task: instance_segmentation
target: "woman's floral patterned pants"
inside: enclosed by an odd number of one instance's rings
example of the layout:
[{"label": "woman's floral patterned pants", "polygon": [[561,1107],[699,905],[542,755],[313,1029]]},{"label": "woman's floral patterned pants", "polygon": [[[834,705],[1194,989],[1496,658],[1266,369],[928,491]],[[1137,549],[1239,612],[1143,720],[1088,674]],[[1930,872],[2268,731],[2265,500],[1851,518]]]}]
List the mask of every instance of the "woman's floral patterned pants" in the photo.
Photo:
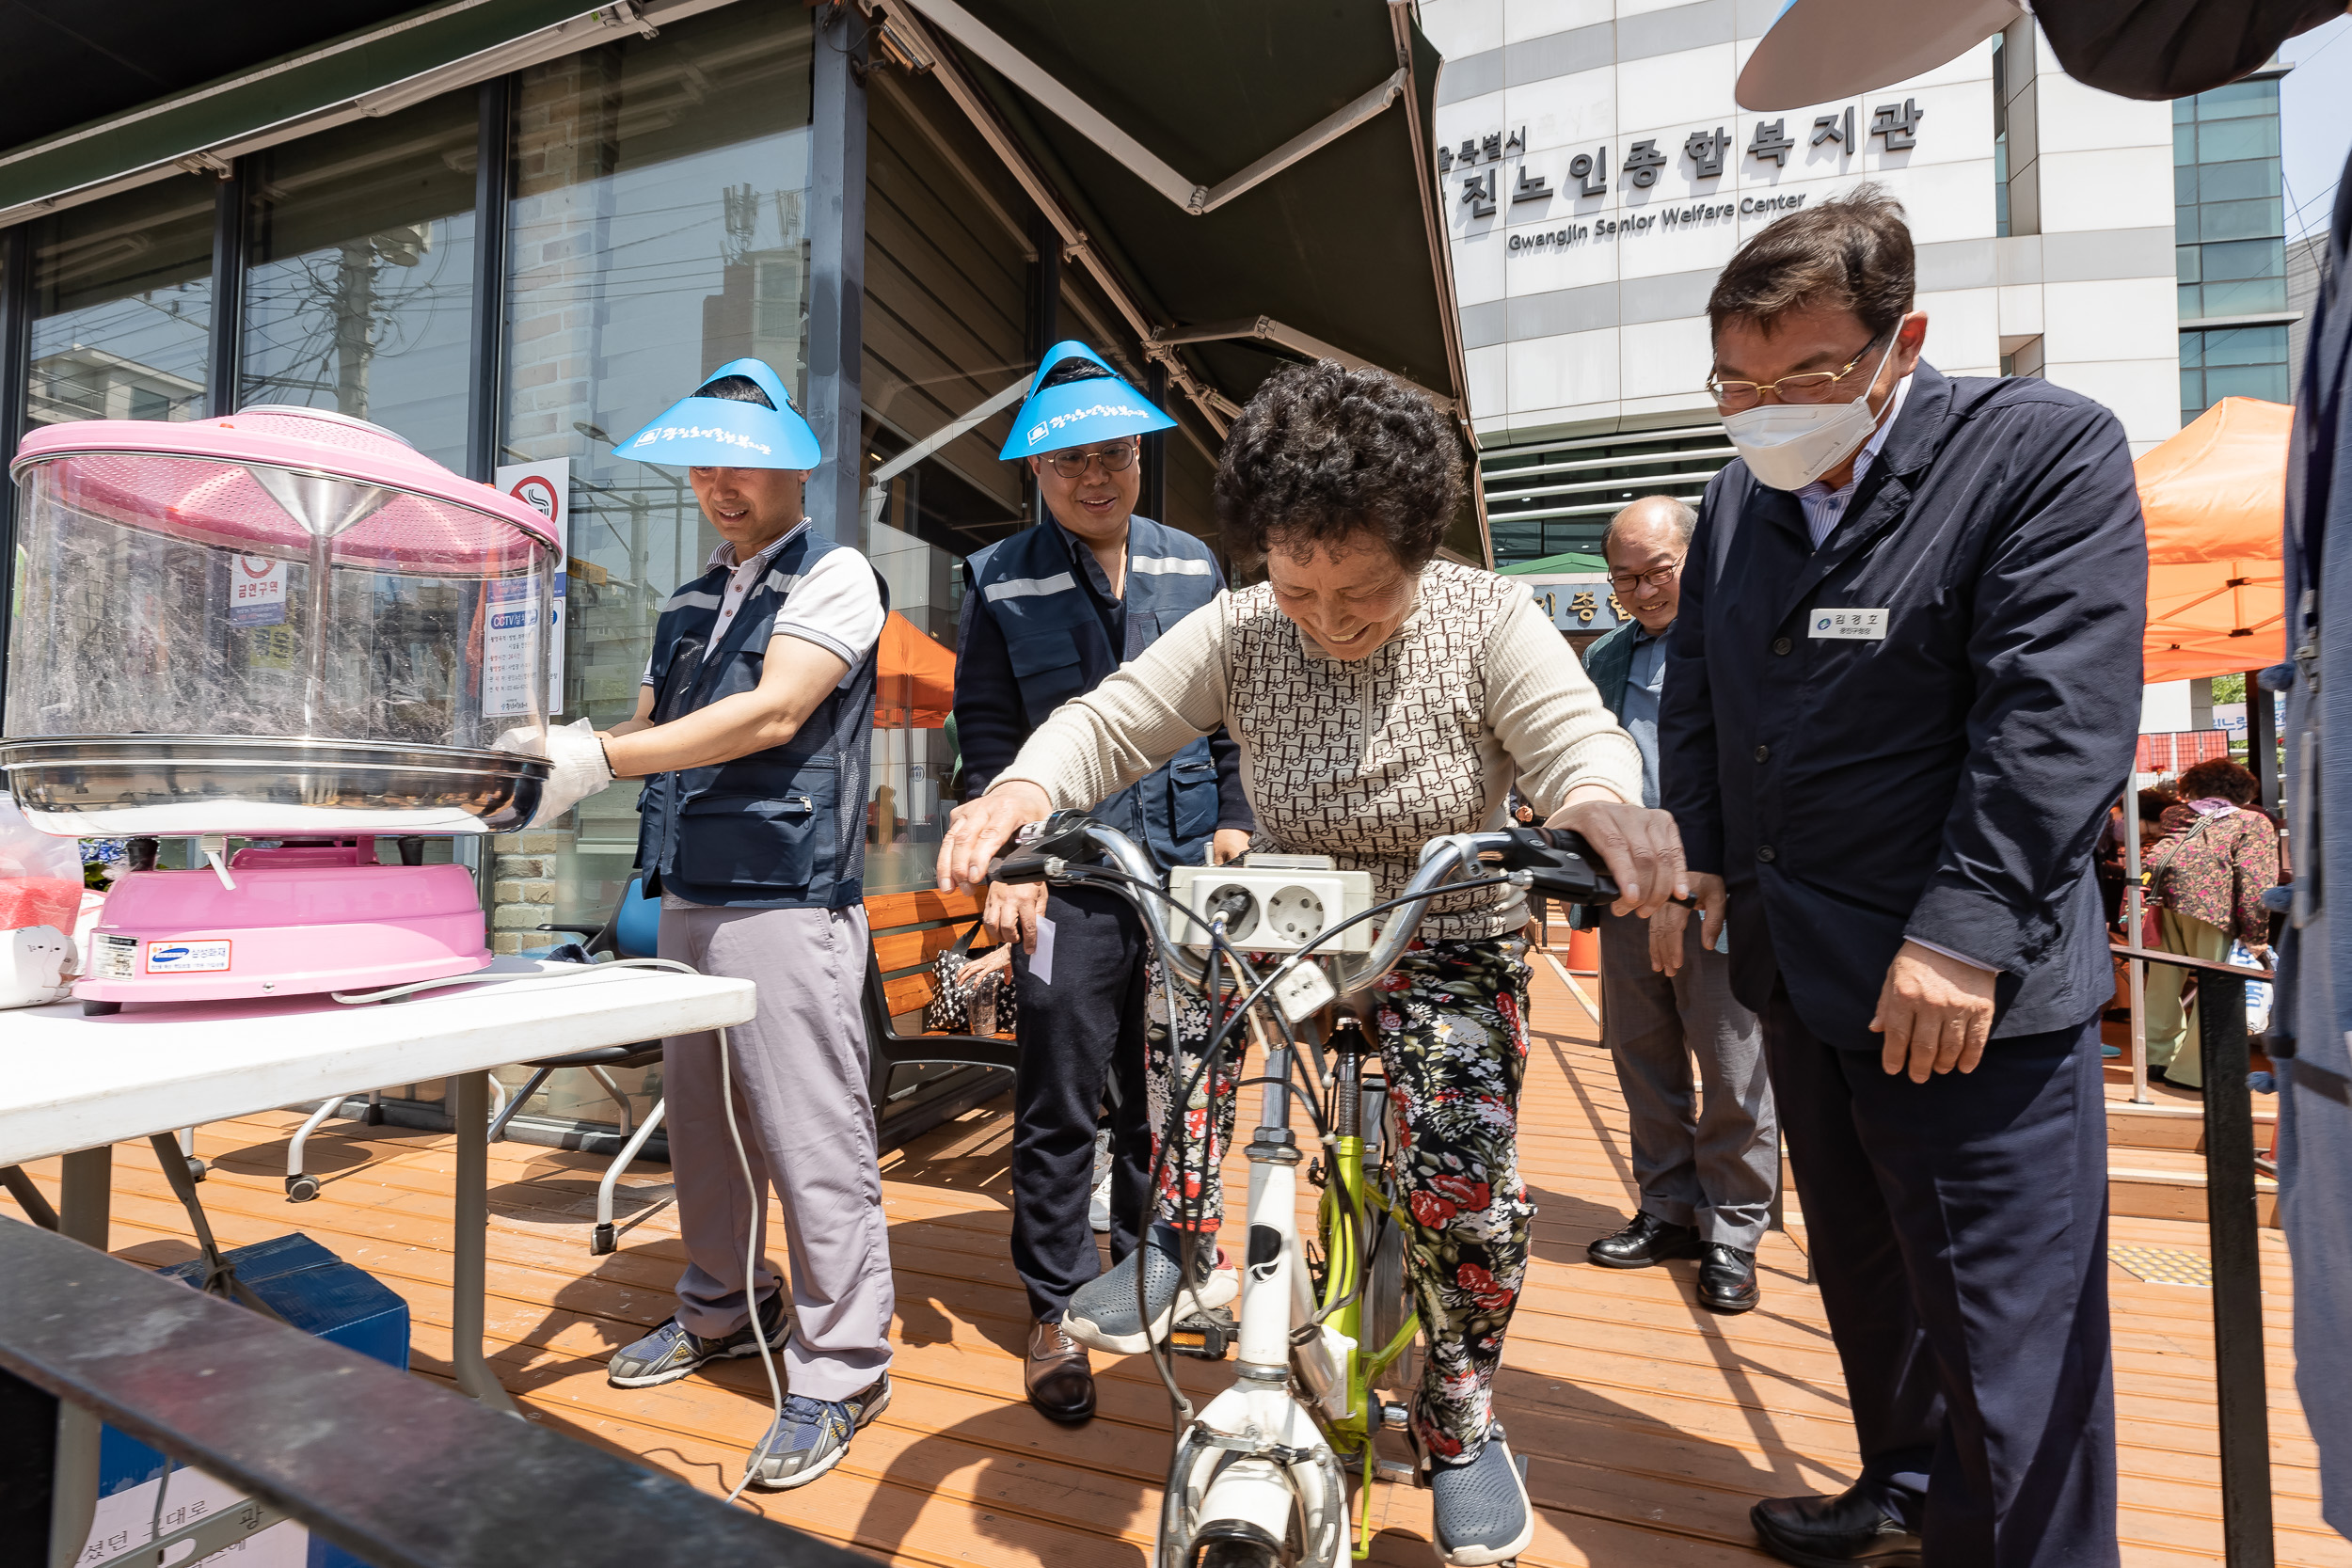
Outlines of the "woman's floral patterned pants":
[{"label": "woman's floral patterned pants", "polygon": [[[1516,1161],[1517,1113],[1527,1051],[1528,968],[1517,938],[1416,944],[1379,987],[1376,1020],[1391,1101],[1404,1130],[1399,1158],[1409,1278],[1429,1346],[1415,1417],[1419,1436],[1437,1463],[1469,1463],[1482,1451],[1489,1424],[1492,1379],[1525,1273],[1533,1216]],[[1170,1154],[1157,1194],[1160,1216],[1171,1223],[1214,1233],[1223,1213],[1218,1163],[1233,1133],[1240,1052],[1228,1049],[1213,1093],[1205,1082],[1187,1099],[1181,1147]],[[1180,987],[1173,1049],[1155,972],[1146,1088],[1156,1159],[1170,1100],[1198,1071],[1211,1017],[1205,1001]]]}]

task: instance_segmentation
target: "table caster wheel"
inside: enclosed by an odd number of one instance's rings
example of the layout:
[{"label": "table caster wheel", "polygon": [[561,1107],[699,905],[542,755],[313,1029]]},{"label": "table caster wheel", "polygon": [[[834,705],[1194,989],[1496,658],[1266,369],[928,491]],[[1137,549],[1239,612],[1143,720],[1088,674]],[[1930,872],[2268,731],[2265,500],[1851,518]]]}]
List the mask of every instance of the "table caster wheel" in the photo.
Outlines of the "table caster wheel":
[{"label": "table caster wheel", "polygon": [[207,1162],[201,1159],[191,1156],[185,1159],[191,1181],[196,1182],[202,1182],[206,1178],[209,1168]]},{"label": "table caster wheel", "polygon": [[315,1198],[320,1189],[317,1179],[308,1174],[288,1176],[285,1180],[288,1200],[294,1202],[306,1202]]},{"label": "table caster wheel", "polygon": [[371,1104],[362,1114],[360,1120],[366,1126],[379,1126],[385,1124],[385,1108],[379,1104]]},{"label": "table caster wheel", "polygon": [[614,1227],[608,1224],[599,1224],[593,1228],[590,1250],[594,1256],[612,1255],[616,1249]]}]

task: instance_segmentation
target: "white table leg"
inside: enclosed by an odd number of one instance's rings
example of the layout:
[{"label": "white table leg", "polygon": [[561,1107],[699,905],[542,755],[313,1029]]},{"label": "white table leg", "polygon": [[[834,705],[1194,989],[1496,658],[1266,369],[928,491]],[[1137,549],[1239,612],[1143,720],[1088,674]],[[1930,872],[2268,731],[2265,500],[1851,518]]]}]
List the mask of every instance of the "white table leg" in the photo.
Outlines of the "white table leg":
[{"label": "white table leg", "polygon": [[[58,1403],[56,1445],[53,1479],[49,1561],[51,1568],[69,1568],[78,1560],[92,1527],[97,1495],[102,1420],[88,1409],[62,1400]],[[111,1148],[102,1147],[63,1156],[59,1233],[103,1251],[107,1247],[110,1219]]]},{"label": "white table leg", "polygon": [[456,1132],[452,1362],[459,1388],[482,1402],[513,1415],[520,1414],[484,1360],[483,1348],[486,1265],[486,1166],[488,1107],[488,1073],[480,1071],[456,1075],[453,1112]]}]

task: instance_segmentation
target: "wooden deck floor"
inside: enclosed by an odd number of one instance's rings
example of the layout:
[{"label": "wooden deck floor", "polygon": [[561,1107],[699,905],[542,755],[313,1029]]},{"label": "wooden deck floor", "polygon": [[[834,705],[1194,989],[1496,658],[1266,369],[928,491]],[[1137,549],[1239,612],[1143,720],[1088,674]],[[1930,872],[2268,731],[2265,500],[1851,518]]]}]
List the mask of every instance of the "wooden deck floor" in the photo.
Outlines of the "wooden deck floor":
[{"label": "wooden deck floor", "polygon": [[[1530,1563],[1638,1567],[1758,1563],[1744,1517],[1758,1497],[1840,1488],[1854,1465],[1841,1377],[1797,1235],[1767,1238],[1762,1308],[1726,1321],[1692,1306],[1692,1264],[1623,1275],[1590,1268],[1581,1249],[1630,1212],[1623,1105],[1591,1016],[1555,970],[1540,961],[1520,1161],[1537,1204],[1535,1263],[1509,1343],[1498,1393],[1543,1514]],[[766,1514],[892,1560],[930,1564],[1143,1564],[1168,1446],[1168,1404],[1145,1359],[1098,1361],[1102,1412],[1089,1427],[1062,1429],[1033,1414],[1019,1395],[1025,1302],[1007,1258],[1009,1117],[1001,1103],[974,1112],[888,1158],[884,1173],[898,1296],[895,1402],[830,1478],[800,1493],[755,1498]],[[769,1418],[765,1380],[753,1361],[650,1391],[610,1388],[601,1361],[667,1315],[680,1259],[663,1166],[638,1167],[618,1255],[592,1259],[586,1249],[598,1161],[511,1143],[492,1148],[489,1328],[499,1374],[534,1419],[723,1494]],[[285,1203],[279,1180],[294,1116],[275,1113],[201,1129],[198,1148],[214,1168],[201,1191],[215,1228],[232,1245],[300,1229],[386,1281],[412,1304],[417,1373],[444,1379],[448,1363],[451,1138],[333,1123],[308,1147],[325,1191],[308,1206]],[[2113,1275],[2125,1561],[2146,1568],[2217,1560],[2219,1535],[2208,1292],[2191,1286],[2147,1283],[2117,1265]],[[2280,1562],[2352,1566],[2352,1548],[2317,1519],[2315,1454],[2292,1387],[2288,1259],[2277,1232],[2263,1239]],[[143,1144],[119,1149],[112,1243],[124,1257],[158,1265],[191,1256],[185,1224]],[[1382,1484],[1374,1501],[1379,1563],[1429,1562],[1427,1494]],[[2175,1221],[2119,1220],[2116,1243],[2203,1254],[2202,1227]],[[1229,1379],[1231,1364],[1179,1363],[1196,1401]]]}]

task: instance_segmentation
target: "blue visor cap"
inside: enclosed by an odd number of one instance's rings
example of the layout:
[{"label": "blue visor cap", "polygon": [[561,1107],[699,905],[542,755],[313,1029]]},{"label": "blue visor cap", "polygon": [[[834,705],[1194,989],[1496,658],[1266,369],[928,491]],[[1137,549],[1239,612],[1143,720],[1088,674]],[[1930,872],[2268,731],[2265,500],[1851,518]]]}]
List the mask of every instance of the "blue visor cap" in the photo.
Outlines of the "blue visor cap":
[{"label": "blue visor cap", "polygon": [[1064,341],[1046,353],[999,457],[1010,460],[1173,427],[1177,422],[1154,406],[1081,341]]},{"label": "blue visor cap", "polygon": [[822,455],[816,434],[798,410],[777,373],[762,360],[746,356],[722,366],[696,389],[614,449],[616,456],[669,467],[724,467],[808,470],[818,467]]}]

